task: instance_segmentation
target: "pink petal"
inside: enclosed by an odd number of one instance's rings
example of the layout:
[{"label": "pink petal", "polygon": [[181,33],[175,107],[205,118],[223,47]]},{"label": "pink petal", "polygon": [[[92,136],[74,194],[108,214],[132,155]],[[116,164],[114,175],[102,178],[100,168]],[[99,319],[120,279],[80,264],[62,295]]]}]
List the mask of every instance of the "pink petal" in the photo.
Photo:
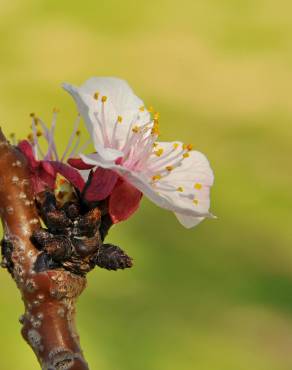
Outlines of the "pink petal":
[{"label": "pink petal", "polygon": [[112,191],[118,179],[119,175],[113,171],[99,167],[98,167],[93,174],[92,177],[89,177],[90,184],[86,189],[84,195],[85,199],[89,201],[97,201],[102,200],[108,197]]},{"label": "pink petal", "polygon": [[94,165],[90,165],[85,163],[81,158],[69,158],[67,162],[73,167],[79,170],[86,170],[94,168]]},{"label": "pink petal", "polygon": [[112,219],[113,223],[117,223],[125,220],[129,218],[138,208],[143,194],[137,189],[127,182],[122,180],[114,189],[110,197],[109,204],[109,212]]},{"label": "pink petal", "polygon": [[61,162],[55,161],[49,161],[50,164],[54,169],[57,174],[57,172],[59,173],[67,179],[74,186],[80,191],[82,191],[85,184],[85,183],[82,177],[77,170],[72,167]]},{"label": "pink petal", "polygon": [[29,166],[33,169],[37,168],[39,165],[39,161],[36,160],[34,156],[32,147],[30,143],[26,140],[22,140],[18,145],[18,147],[20,150],[26,157],[29,163]]}]

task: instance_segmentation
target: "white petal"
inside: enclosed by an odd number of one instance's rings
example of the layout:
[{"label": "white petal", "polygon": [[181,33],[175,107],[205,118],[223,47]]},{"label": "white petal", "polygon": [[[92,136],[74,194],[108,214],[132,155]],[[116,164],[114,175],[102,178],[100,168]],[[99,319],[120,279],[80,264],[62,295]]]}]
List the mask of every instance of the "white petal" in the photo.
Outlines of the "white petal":
[{"label": "white petal", "polygon": [[185,227],[187,228],[191,228],[194,227],[204,220],[204,217],[187,216],[183,214],[177,213],[175,213],[175,215],[180,223]]},{"label": "white petal", "polygon": [[96,149],[97,149],[97,152],[89,155],[80,154],[80,158],[87,164],[92,165],[97,165],[102,167],[107,168],[106,166],[108,166],[115,165],[115,161],[119,158],[122,157],[123,153],[114,149],[109,148],[105,148],[99,145]]},{"label": "white petal", "polygon": [[[148,110],[140,111],[140,108],[145,105],[142,100],[137,97],[127,83],[121,79],[110,77],[93,77],[87,81],[80,87],[75,87],[69,84],[63,84],[64,89],[72,95],[76,102],[80,113],[83,117],[86,123],[88,131],[93,138],[95,144],[101,144],[107,147],[112,147],[120,150],[124,147],[127,141],[133,134],[131,128],[135,125],[140,126],[150,121],[150,116]],[[106,103],[101,103],[101,96],[107,97]],[[98,92],[99,96],[98,101],[93,96]]]}]

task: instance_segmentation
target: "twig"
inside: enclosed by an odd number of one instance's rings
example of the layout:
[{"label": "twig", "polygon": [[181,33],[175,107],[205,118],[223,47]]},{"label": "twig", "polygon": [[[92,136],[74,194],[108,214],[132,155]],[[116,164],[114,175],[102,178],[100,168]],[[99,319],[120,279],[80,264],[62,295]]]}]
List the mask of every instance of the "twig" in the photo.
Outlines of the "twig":
[{"label": "twig", "polygon": [[43,370],[87,370],[88,366],[83,357],[74,323],[76,300],[86,286],[86,279],[63,269],[58,269],[35,273],[33,266],[39,253],[30,240],[32,233],[40,227],[40,223],[34,200],[34,194],[32,193],[26,159],[16,148],[10,145],[0,130],[0,210],[4,233],[4,240],[2,248],[3,254],[3,265],[8,268],[20,291],[25,305],[25,313],[20,320],[22,324],[22,335],[34,351]]}]

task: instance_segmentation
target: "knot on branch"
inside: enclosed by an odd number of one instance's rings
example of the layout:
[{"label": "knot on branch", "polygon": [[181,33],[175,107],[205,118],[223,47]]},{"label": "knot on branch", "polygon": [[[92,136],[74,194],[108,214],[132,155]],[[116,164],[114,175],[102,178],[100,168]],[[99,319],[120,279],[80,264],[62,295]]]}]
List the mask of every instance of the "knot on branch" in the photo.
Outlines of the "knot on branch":
[{"label": "knot on branch", "polygon": [[[104,225],[101,210],[97,207],[90,208],[79,200],[69,201],[65,202],[62,206],[59,206],[54,193],[50,191],[46,191],[39,194],[36,199],[37,207],[46,227],[34,230],[31,240],[34,244],[41,252],[38,256],[34,265],[34,270],[38,272],[62,268],[75,274],[83,276],[96,266],[112,270],[128,268],[132,266],[132,259],[120,248],[111,244],[103,244],[104,230],[109,224]],[[9,253],[9,247],[6,248]]]}]

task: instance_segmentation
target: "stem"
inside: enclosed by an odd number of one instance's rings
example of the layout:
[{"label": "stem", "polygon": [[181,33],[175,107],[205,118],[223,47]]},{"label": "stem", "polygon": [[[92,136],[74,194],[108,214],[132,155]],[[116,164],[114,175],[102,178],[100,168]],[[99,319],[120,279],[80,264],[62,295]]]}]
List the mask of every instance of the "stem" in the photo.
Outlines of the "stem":
[{"label": "stem", "polygon": [[86,286],[86,279],[82,277],[61,269],[35,273],[33,266],[37,256],[40,252],[34,247],[30,240],[33,231],[41,227],[35,204],[29,176],[29,171],[26,160],[20,151],[10,145],[0,129],[0,213],[4,231],[4,240],[12,245],[12,251],[9,256],[10,260],[10,272],[20,291],[25,305],[25,313],[20,320],[23,325],[22,332],[23,337],[33,349],[43,370],[88,370],[88,366],[83,357],[75,327],[75,304],[78,297]]}]

